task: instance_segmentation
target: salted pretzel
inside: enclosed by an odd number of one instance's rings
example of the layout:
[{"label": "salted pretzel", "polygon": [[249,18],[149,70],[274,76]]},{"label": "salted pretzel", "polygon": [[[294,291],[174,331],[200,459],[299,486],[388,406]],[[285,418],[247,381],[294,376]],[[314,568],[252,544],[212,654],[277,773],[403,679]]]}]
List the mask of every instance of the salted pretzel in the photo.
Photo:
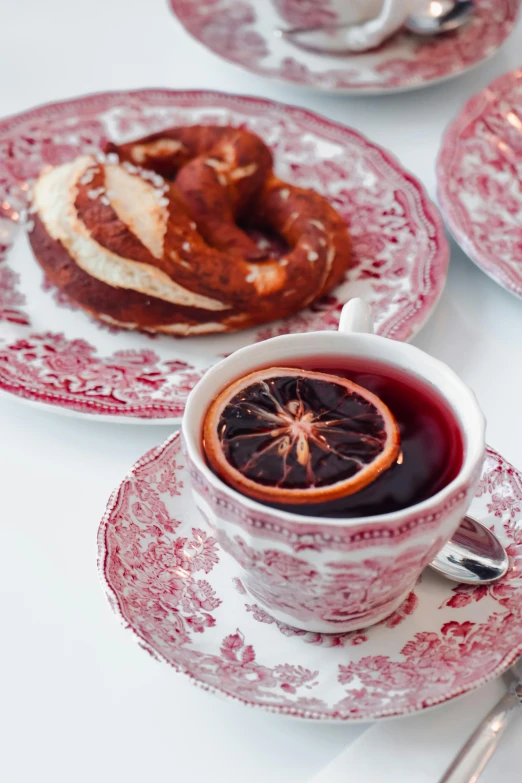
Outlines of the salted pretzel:
[{"label": "salted pretzel", "polygon": [[[34,229],[29,237],[35,254],[50,280],[94,316],[113,325],[183,335],[233,331],[279,318],[303,308],[341,282],[350,262],[350,239],[345,222],[322,196],[279,180],[274,174],[271,151],[255,134],[232,127],[194,126],[174,128],[122,145],[107,144],[104,157],[85,156],[43,172],[33,188]],[[240,226],[251,226],[278,234],[289,246],[283,258],[270,257]]]}]

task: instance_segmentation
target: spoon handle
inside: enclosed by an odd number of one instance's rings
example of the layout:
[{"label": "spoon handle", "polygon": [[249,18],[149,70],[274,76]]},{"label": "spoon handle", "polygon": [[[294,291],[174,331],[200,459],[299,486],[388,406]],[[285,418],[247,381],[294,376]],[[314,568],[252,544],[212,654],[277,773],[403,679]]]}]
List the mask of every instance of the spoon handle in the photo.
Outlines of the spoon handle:
[{"label": "spoon handle", "polygon": [[486,716],[469,738],[438,783],[476,783],[493,754],[502,734],[514,715],[518,712],[521,703],[519,697],[515,691],[510,691],[502,697]]}]

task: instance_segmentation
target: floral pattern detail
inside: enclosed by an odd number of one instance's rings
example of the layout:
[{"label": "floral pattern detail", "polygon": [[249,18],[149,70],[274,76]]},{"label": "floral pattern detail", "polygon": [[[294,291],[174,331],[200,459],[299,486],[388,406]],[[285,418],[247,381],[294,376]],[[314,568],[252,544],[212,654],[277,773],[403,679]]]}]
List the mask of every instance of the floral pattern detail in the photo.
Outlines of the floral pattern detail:
[{"label": "floral pattern detail", "polygon": [[522,563],[522,551],[520,546],[510,544],[506,549],[511,561],[512,567],[506,576],[500,583],[478,587],[470,589],[471,585],[459,585],[453,589],[453,595],[444,602],[443,606],[446,606],[459,609],[487,598],[497,602],[499,606],[509,609],[519,600],[517,579],[519,579],[520,567]]},{"label": "floral pattern detail", "polygon": [[445,133],[437,163],[438,195],[452,233],[470,258],[491,277],[514,294],[522,298],[522,274],[520,263],[522,252],[522,233],[520,219],[522,208],[522,72],[519,70],[503,76],[481,92],[469,100]]},{"label": "floral pattern detail", "polygon": [[[521,0],[480,0],[471,23],[452,34],[422,41],[405,33],[396,35],[375,51],[343,58],[342,65],[332,68],[332,58],[322,57],[299,50],[291,44],[273,36],[272,31],[282,21],[270,3],[253,0],[201,0],[197,3],[186,0],[170,0],[171,9],[190,34],[218,55],[229,61],[261,75],[316,89],[367,94],[416,88],[457,75],[491,56],[503,43],[513,28]],[[300,2],[293,0],[276,0],[275,6],[289,19],[293,17],[296,24],[322,24],[331,22],[336,14],[326,3]]]},{"label": "floral pattern detail", "polygon": [[[0,121],[0,354],[0,388],[19,396],[85,414],[116,416],[121,420],[180,421],[188,393],[210,365],[236,349],[281,332],[336,329],[342,303],[352,295],[362,296],[373,305],[378,333],[400,340],[410,339],[428,317],[444,285],[449,253],[440,218],[420,184],[386,153],[355,132],[303,110],[258,99],[207,92],[184,92],[148,90],[95,95],[43,107]],[[20,226],[30,185],[44,165],[59,163],[96,149],[108,136],[118,142],[174,124],[191,124],[195,122],[213,124],[229,123],[250,128],[270,143],[281,176],[301,186],[315,188],[329,198],[350,223],[354,239],[354,262],[346,282],[324,301],[290,319],[258,330],[188,340],[156,335],[152,354],[148,335],[101,326],[45,283],[40,269],[33,259]],[[52,371],[44,359],[43,345],[49,341],[74,357],[66,373],[63,366]],[[141,372],[128,367],[131,352],[133,366],[143,356]],[[79,361],[80,375],[73,375],[72,363]],[[238,3],[234,13],[244,14],[244,4]],[[27,263],[16,261],[25,252]]]},{"label": "floral pattern detail", "polygon": [[277,620],[309,631],[337,634],[359,630],[390,616],[390,628],[398,625],[416,609],[415,597],[406,600],[422,571],[453,533],[465,514],[479,484],[484,455],[480,450],[474,462],[453,489],[431,499],[420,511],[418,507],[406,508],[400,515],[348,520],[298,518],[258,504],[254,508],[249,500],[222,487],[187,455],[195,504],[215,533],[219,543],[240,568],[245,588]]},{"label": "floral pattern detail", "polygon": [[416,533],[429,534],[439,529],[443,521],[454,508],[465,500],[467,489],[457,489],[447,498],[441,500],[437,506],[420,515],[415,512],[402,516],[394,521],[385,523],[369,521],[358,524],[351,524],[345,528],[338,525],[330,525],[324,520],[319,531],[316,524],[303,521],[298,523],[281,518],[277,513],[256,510],[255,515],[249,508],[231,500],[230,496],[221,489],[214,489],[195,465],[190,463],[190,476],[193,488],[196,494],[201,496],[217,517],[225,518],[252,536],[266,537],[290,546],[295,553],[304,553],[308,551],[322,553],[354,552],[360,549],[366,549],[376,546],[385,546],[390,549],[399,548]]},{"label": "floral pattern detail", "polygon": [[[376,614],[383,614],[387,606],[395,603],[414,582],[425,553],[425,547],[412,547],[397,555],[382,556],[355,561],[344,561],[338,560],[327,562],[322,567],[314,566],[310,561],[290,555],[279,549],[272,548],[261,550],[250,546],[237,534],[233,540],[222,530],[218,530],[217,539],[224,551],[231,555],[246,573],[246,583],[248,592],[270,609],[281,611],[295,619],[297,625],[320,619],[333,626],[354,620],[363,626],[371,621]],[[410,606],[405,608],[405,614],[414,612],[415,604],[410,601]]]},{"label": "floral pattern detail", "polygon": [[412,591],[398,609],[383,622],[387,628],[394,628],[401,624],[406,618],[412,615],[418,607],[418,599],[414,591]]},{"label": "floral pattern detail", "polygon": [[[488,448],[481,484],[470,512],[492,528],[509,550],[515,565],[504,582],[486,589],[457,587],[427,572],[395,616],[362,632],[334,635],[311,634],[279,623],[257,604],[245,600],[245,589],[228,555],[219,552],[213,534],[201,528],[188,485],[178,434],[144,456],[112,495],[99,531],[99,572],[113,608],[146,651],[188,676],[196,684],[251,706],[308,719],[339,721],[367,721],[421,710],[471,690],[498,676],[522,653],[522,580],[517,563],[522,532],[522,512],[500,509],[492,494],[504,499],[522,496],[522,476],[494,451]],[[301,572],[293,562],[278,568],[283,574]],[[169,469],[177,478],[165,484]]]},{"label": "floral pattern detail", "polygon": [[238,577],[233,577],[232,581],[237,591],[240,595],[247,595],[247,592],[240,578]]},{"label": "floral pattern detail", "polygon": [[[50,395],[59,393],[61,400],[73,402],[75,409],[90,411],[93,398],[96,403],[96,409],[102,409],[108,413],[119,410],[122,402],[130,412],[136,407],[141,409],[141,401],[149,403],[149,409],[140,411],[143,417],[161,415],[161,402],[158,411],[150,402],[151,392],[160,389],[167,382],[159,365],[160,359],[153,351],[128,349],[115,352],[112,356],[101,359],[96,355],[94,346],[81,339],[67,340],[63,334],[42,333],[29,335],[4,348],[0,347],[0,375],[4,389],[17,390],[25,386],[29,389],[34,382],[44,384]],[[190,373],[186,371],[185,399],[191,388]],[[180,404],[178,409],[181,415],[184,406]]]},{"label": "floral pattern detail", "polygon": [[[486,670],[499,665],[502,656],[496,648],[496,636],[514,632],[512,616],[492,614],[487,627],[468,621],[450,621],[443,624],[438,632],[423,631],[415,633],[412,639],[403,646],[399,653],[401,660],[395,660],[389,655],[366,656],[357,661],[339,665],[338,682],[344,686],[350,686],[342,703],[344,708],[358,713],[362,706],[370,709],[379,701],[382,706],[387,705],[400,712],[406,712],[411,704],[411,694],[414,689],[421,691],[424,704],[428,706],[440,693],[441,687],[455,687],[457,673],[459,686],[465,690],[475,686],[478,674],[478,666],[482,665]],[[474,661],[468,672],[462,665],[469,655]],[[522,640],[522,635],[514,634]]]},{"label": "floral pattern detail", "polygon": [[318,646],[333,647],[343,647],[347,645],[358,645],[367,641],[368,637],[363,632],[357,631],[344,633],[340,634],[311,632],[296,628],[277,620],[269,614],[263,608],[256,604],[245,604],[246,611],[251,613],[254,619],[259,622],[271,625],[275,625],[282,634],[287,637],[300,637],[304,642]]},{"label": "floral pattern detail", "polygon": [[293,26],[316,26],[328,24],[336,21],[337,15],[333,8],[330,7],[328,0],[285,0],[274,0],[277,9],[280,15],[286,21]]},{"label": "floral pattern detail", "polygon": [[[171,537],[179,523],[169,519],[165,506],[156,492],[135,482],[133,486],[129,486],[121,497],[121,513],[126,508],[135,519],[126,532],[125,544],[112,551],[108,564],[116,580],[125,581],[125,577],[132,572],[133,576],[126,592],[126,601],[137,611],[147,609],[155,619],[165,619],[170,616],[176,619],[164,639],[188,642],[190,633],[201,633],[216,624],[212,613],[222,602],[209,582],[204,578],[198,578],[198,572],[209,573],[218,561],[215,539],[199,528],[192,528],[187,536]],[[115,529],[116,535],[123,533],[123,523],[117,523]],[[147,638],[153,638],[153,629]]]}]

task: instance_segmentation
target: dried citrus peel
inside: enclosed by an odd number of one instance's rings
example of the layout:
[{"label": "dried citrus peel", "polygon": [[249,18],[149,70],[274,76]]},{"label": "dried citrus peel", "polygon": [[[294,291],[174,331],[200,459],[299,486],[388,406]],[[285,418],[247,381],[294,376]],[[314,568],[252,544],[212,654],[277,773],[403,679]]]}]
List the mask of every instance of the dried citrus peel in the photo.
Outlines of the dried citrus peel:
[{"label": "dried citrus peel", "polygon": [[390,410],[376,395],[347,379],[324,373],[285,367],[273,367],[252,373],[233,382],[220,393],[207,412],[203,429],[204,449],[210,466],[228,484],[242,493],[261,502],[288,504],[322,503],[355,493],[367,486],[396,461],[400,445],[399,427]]}]

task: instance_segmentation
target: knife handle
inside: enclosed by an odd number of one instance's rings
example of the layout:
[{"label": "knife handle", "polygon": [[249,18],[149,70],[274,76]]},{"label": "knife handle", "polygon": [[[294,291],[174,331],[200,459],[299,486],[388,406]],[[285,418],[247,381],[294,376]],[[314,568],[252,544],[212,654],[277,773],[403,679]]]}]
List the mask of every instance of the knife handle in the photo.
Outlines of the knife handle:
[{"label": "knife handle", "polygon": [[441,779],[438,783],[476,783],[494,752],[502,734],[512,718],[520,708],[521,702],[516,692],[510,691],[503,696],[491,710],[471,735]]}]

